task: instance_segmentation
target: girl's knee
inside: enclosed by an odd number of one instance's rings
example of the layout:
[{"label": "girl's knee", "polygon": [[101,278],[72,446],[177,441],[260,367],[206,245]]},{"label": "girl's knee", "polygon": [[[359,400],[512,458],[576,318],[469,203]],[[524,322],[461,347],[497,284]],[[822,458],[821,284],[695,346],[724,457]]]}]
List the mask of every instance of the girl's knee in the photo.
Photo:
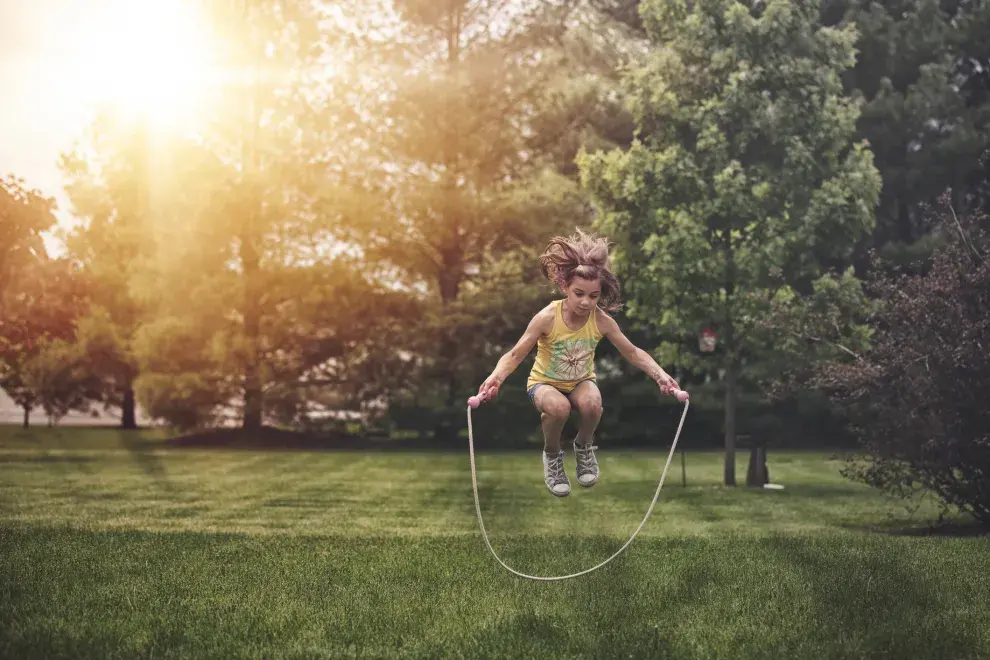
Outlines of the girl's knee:
[{"label": "girl's knee", "polygon": [[567,419],[571,411],[571,403],[566,399],[562,398],[549,401],[543,406],[543,414],[546,416],[558,421]]},{"label": "girl's knee", "polygon": [[602,415],[603,411],[603,406],[601,400],[594,400],[589,402],[583,407],[582,412],[583,415],[589,418],[599,419]]}]

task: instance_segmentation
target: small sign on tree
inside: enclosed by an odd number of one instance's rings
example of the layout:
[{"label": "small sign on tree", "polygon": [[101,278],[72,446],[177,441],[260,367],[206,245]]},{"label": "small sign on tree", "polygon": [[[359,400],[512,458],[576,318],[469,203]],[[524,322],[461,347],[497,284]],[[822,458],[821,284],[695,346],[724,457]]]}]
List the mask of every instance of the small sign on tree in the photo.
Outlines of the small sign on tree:
[{"label": "small sign on tree", "polygon": [[715,331],[710,328],[704,328],[699,334],[699,349],[702,353],[709,354],[714,352],[717,342],[717,336]]}]

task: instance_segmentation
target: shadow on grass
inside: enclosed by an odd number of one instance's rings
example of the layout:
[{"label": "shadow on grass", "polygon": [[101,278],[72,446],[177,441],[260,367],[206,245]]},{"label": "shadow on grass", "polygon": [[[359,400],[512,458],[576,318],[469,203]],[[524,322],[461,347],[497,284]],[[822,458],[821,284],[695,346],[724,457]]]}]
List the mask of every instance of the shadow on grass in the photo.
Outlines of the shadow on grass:
[{"label": "shadow on grass", "polygon": [[173,449],[248,449],[257,451],[310,450],[351,450],[371,448],[380,443],[344,433],[307,433],[266,427],[256,431],[245,431],[241,429],[219,429],[181,435],[162,441],[159,445]]},{"label": "shadow on grass", "polygon": [[[201,533],[89,532],[26,528],[0,530],[0,557],[7,557],[8,570],[0,574],[0,613],[17,613],[16,624],[0,625],[0,655],[7,657],[148,657],[161,654],[186,657],[463,657],[700,658],[723,657],[813,658],[878,657],[945,658],[986,657],[985,620],[976,576],[986,575],[987,561],[963,547],[941,555],[910,541],[849,542],[848,538],[782,538],[744,542],[725,539],[648,541],[587,578],[549,585],[516,580],[494,564],[478,537],[462,538],[271,538]],[[615,539],[539,536],[517,540],[515,557],[523,570],[600,560],[615,544]]]},{"label": "shadow on grass", "polygon": [[306,499],[297,498],[293,499],[278,499],[265,501],[263,506],[270,508],[314,508],[325,509],[339,503],[331,499]]},{"label": "shadow on grass", "polygon": [[163,490],[170,493],[174,490],[168,478],[164,463],[155,450],[157,443],[147,441],[127,431],[118,431],[117,434],[120,445],[128,451],[138,466]]},{"label": "shadow on grass", "polygon": [[842,528],[863,532],[870,532],[894,536],[920,537],[969,538],[990,537],[990,528],[975,520],[964,520],[960,521],[942,522],[935,521],[922,525],[904,526],[902,521],[882,524],[866,525],[840,524]]},{"label": "shadow on grass", "polygon": [[[829,621],[836,631],[840,631],[846,645],[862,649],[883,649],[885,657],[971,657],[974,649],[979,647],[979,641],[971,631],[943,620],[948,615],[944,609],[932,606],[945,600],[945,594],[940,591],[941,578],[935,566],[914,566],[899,553],[886,553],[879,549],[871,551],[823,539],[814,543],[803,540],[779,538],[767,540],[762,546],[768,561],[789,566],[796,571],[807,598],[813,599],[821,620]],[[823,645],[831,640],[821,639]]]},{"label": "shadow on grass", "polygon": [[60,453],[65,451],[94,450],[98,451],[123,449],[128,452],[138,467],[149,476],[165,491],[172,492],[164,463],[158,452],[162,447],[161,442],[146,435],[140,430],[122,430],[117,427],[53,427],[38,431],[17,429],[8,435],[16,441],[13,448],[31,451],[32,455],[27,456],[9,455],[0,455],[0,463],[50,464],[64,477],[71,477],[70,468],[74,466],[79,473],[90,475],[97,473],[103,460],[100,456]]},{"label": "shadow on grass", "polygon": [[[740,487],[730,488],[712,484],[683,486],[664,482],[660,498],[673,501],[710,503],[723,500],[732,502],[747,501],[763,498],[771,501],[818,500],[840,497],[858,498],[871,491],[867,488],[854,484],[837,483],[831,484],[787,485],[784,490]],[[607,486],[610,495],[623,499],[635,500],[642,499],[644,493],[655,491],[658,480],[640,479],[631,481],[609,482]]]},{"label": "shadow on grass", "polygon": [[596,612],[587,621],[594,622],[596,629],[591,645],[578,644],[570,624],[557,614],[542,612],[527,612],[509,616],[488,628],[471,634],[469,640],[454,640],[436,645],[425,653],[423,657],[476,657],[480,658],[531,657],[630,658],[673,658],[678,656],[673,654],[672,633],[654,628],[639,635],[630,635],[623,627],[615,628],[599,623],[600,613]]},{"label": "shadow on grass", "polygon": [[[693,544],[659,542],[647,546],[682,568],[674,575],[661,570],[644,573],[641,563],[620,556],[599,572],[577,579],[547,584],[521,580],[512,586],[519,604],[512,613],[499,616],[480,630],[436,644],[425,653],[425,657],[486,657],[674,658],[705,657],[700,653],[686,650],[675,628],[676,621],[669,615],[674,612],[686,612],[703,605],[705,595],[717,579],[709,553],[697,555]],[[521,537],[514,541],[519,552],[503,558],[518,569],[540,574],[562,573],[589,567],[611,555],[618,544],[611,538],[558,538],[551,541],[534,537]],[[565,599],[570,606],[566,609],[555,608],[552,603],[559,598]],[[570,565],[561,558],[569,558],[579,565]]]},{"label": "shadow on grass", "polygon": [[122,501],[127,499],[126,495],[120,493],[108,492],[94,492],[74,490],[70,492],[76,500],[83,501],[97,502],[118,501]]},{"label": "shadow on grass", "polygon": [[11,464],[76,464],[91,463],[95,461],[93,457],[70,455],[43,454],[32,456],[0,456],[0,463]]},{"label": "shadow on grass", "polygon": [[[180,435],[158,442],[156,446],[174,449],[244,449],[260,451],[373,451],[402,453],[407,452],[426,452],[446,454],[466,454],[468,447],[468,437],[457,437],[448,442],[438,441],[430,437],[395,439],[384,436],[360,436],[338,431],[311,432],[265,427],[259,430],[247,431],[240,429],[214,429]],[[502,444],[480,447],[476,444],[476,453],[489,454],[513,453],[540,446],[536,444]]]}]

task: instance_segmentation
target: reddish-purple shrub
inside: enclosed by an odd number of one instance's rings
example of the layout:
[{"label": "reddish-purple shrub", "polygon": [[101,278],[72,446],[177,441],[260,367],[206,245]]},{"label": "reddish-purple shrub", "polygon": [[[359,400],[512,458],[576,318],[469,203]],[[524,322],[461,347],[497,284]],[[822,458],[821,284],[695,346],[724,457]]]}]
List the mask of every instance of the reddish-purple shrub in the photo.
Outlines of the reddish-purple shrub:
[{"label": "reddish-purple shrub", "polygon": [[845,475],[903,497],[924,490],[934,493],[947,507],[966,511],[990,527],[990,243],[985,232],[987,217],[980,215],[957,219],[946,198],[941,203],[936,229],[942,239],[923,275],[885,272],[872,277],[867,290],[881,303],[870,323],[875,333],[870,350],[856,359],[820,365],[811,384],[823,390],[847,414],[864,450],[846,466]]}]

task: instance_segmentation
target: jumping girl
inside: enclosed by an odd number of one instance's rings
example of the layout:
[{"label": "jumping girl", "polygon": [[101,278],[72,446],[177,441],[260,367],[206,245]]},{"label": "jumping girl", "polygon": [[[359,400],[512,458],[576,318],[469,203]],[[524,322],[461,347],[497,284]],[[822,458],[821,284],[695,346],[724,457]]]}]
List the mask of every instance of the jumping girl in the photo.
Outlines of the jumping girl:
[{"label": "jumping girl", "polygon": [[629,362],[645,372],[668,394],[680,389],[679,385],[644,351],[632,344],[609,314],[619,309],[620,284],[611,270],[607,239],[579,231],[573,237],[553,237],[540,257],[541,271],[565,295],[564,299],[554,301],[534,316],[521,338],[511,350],[501,357],[492,373],[479,388],[479,394],[489,401],[497,395],[500,386],[537,344],[537,356],[527,382],[528,394],[541,415],[545,443],[542,459],[546,486],[553,495],[562,497],[570,494],[570,483],[564,469],[561,433],[572,410],[576,410],[580,416],[579,431],[573,442],[578,483],[585,488],[597,484],[600,472],[592,441],[602,414],[602,401],[595,374],[595,350],[602,337],[608,338]]}]

